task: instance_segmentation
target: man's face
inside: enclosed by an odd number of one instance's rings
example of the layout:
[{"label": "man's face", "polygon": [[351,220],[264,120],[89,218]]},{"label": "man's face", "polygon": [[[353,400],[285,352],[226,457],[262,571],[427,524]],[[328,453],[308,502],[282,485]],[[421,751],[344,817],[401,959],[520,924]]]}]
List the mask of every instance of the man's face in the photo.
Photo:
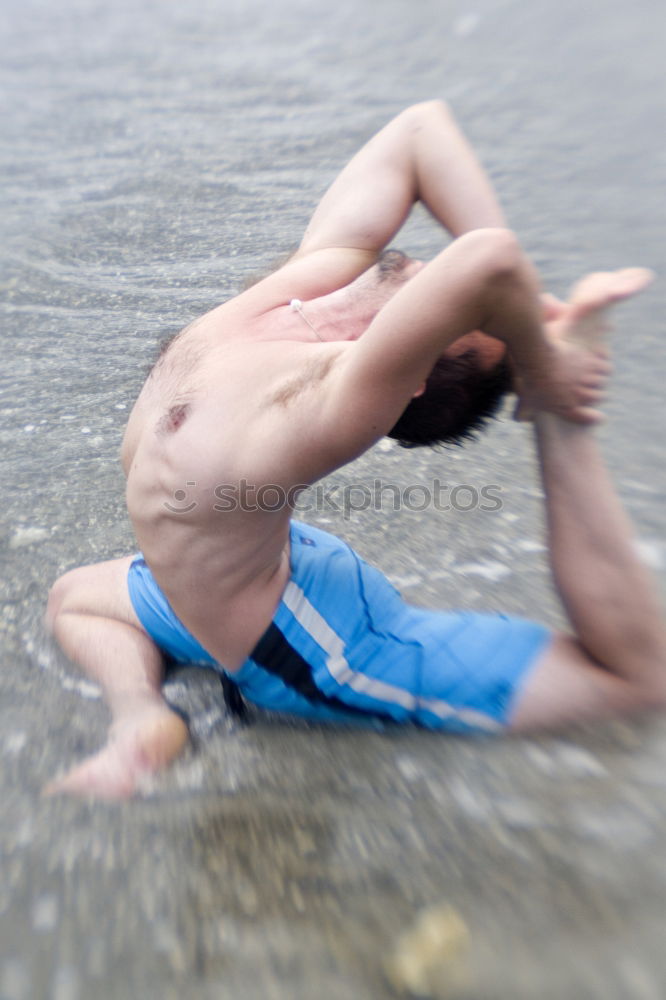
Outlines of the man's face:
[{"label": "man's face", "polygon": [[443,357],[456,357],[470,350],[474,350],[482,370],[488,370],[494,367],[505,355],[505,346],[502,342],[479,331],[474,331],[458,339],[443,352]]}]

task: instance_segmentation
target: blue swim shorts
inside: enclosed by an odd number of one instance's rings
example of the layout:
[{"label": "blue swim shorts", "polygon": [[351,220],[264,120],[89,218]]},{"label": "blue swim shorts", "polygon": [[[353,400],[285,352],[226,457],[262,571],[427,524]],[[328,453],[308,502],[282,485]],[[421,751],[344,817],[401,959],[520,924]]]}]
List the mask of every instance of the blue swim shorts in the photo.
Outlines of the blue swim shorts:
[{"label": "blue swim shorts", "polygon": [[[502,615],[483,615],[467,612],[445,613],[419,608],[406,603],[387,579],[338,538],[306,524],[291,522],[291,576],[271,624],[239,670],[228,675],[246,699],[263,708],[323,721],[360,721],[361,717],[412,723],[432,729],[496,731],[506,726],[517,693],[551,635],[542,625]],[[141,555],[134,558],[128,574],[129,593],[140,622],[157,645],[176,662],[208,666],[225,675],[224,667],[211,656],[177,618]]]}]

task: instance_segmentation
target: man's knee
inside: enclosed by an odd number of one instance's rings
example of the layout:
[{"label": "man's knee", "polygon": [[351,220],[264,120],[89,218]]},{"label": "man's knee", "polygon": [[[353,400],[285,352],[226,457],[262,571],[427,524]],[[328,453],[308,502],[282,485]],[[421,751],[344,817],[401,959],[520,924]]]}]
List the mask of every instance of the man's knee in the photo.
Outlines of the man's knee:
[{"label": "man's knee", "polygon": [[49,591],[44,619],[47,629],[52,633],[54,630],[56,621],[66,604],[68,596],[71,591],[71,578],[72,570],[59,577],[52,585]]},{"label": "man's knee", "polygon": [[666,710],[666,651],[662,650],[661,655],[655,658],[646,676],[635,683],[637,691],[637,696],[646,710]]},{"label": "man's knee", "polygon": [[67,572],[62,575],[54,582],[49,591],[45,616],[45,624],[49,631],[53,632],[57,619],[64,614],[74,612],[81,609],[82,603],[89,589],[86,583],[89,567],[81,567]]},{"label": "man's knee", "polygon": [[613,663],[607,662],[607,668],[622,677],[629,686],[640,709],[646,710],[653,709],[660,710],[666,708],[666,629],[660,620],[652,621],[648,619],[632,628],[625,626],[621,640],[613,645]]},{"label": "man's knee", "polygon": [[129,594],[127,577],[134,556],[128,556],[80,567],[69,571],[56,580],[49,592],[45,616],[47,628],[52,631],[58,622],[71,615],[80,615],[117,620],[141,628],[140,623],[133,608]]},{"label": "man's knee", "polygon": [[576,639],[568,635],[556,634],[541,655],[527,679],[515,703],[510,728],[515,731],[529,731],[555,728],[573,723],[579,723],[616,716],[632,716],[646,711],[666,708],[666,658],[659,649],[633,669],[622,674],[603,667],[594,662]]}]

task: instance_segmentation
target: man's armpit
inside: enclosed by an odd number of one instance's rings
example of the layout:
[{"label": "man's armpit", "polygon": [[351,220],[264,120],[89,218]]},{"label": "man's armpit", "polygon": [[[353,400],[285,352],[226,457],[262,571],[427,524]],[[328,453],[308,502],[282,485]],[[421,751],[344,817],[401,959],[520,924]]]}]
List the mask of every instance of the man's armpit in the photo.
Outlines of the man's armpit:
[{"label": "man's armpit", "polygon": [[302,367],[296,375],[290,376],[284,380],[283,384],[271,393],[267,400],[268,405],[277,405],[286,406],[308,391],[319,389],[322,383],[333,367],[339,355],[329,355],[322,357],[312,358],[307,364]]}]

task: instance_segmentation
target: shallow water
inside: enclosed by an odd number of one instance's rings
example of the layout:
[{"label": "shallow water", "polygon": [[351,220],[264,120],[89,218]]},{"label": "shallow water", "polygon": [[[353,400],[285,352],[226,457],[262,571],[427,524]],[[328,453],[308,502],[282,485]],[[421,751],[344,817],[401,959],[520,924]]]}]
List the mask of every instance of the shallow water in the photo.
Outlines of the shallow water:
[{"label": "shallow water", "polygon": [[[2,809],[0,813],[0,994],[1,1000],[154,997],[388,998],[381,962],[422,907],[448,900],[470,929],[475,998],[658,997],[664,992],[666,733],[662,719],[639,725],[616,724],[541,740],[477,743],[422,734],[321,730],[260,718],[243,730],[226,717],[214,678],[188,670],[171,679],[168,694],[193,716],[194,747],[140,802],[118,808],[38,799],[39,788],[55,771],[100,744],[107,718],[94,686],[82,680],[42,637],[40,619],[48,584],[66,568],[132,551],[117,455],[126,416],[161,339],[236,290],[245,278],[296,243],[316,199],[358,144],[406,103],[436,95],[448,97],[485,160],[514,224],[552,290],[561,293],[583,270],[637,263],[663,270],[664,184],[661,4],[645,0],[638,15],[616,0],[587,4],[482,0],[471,9],[450,2],[320,3],[116,2],[29,2],[0,10],[4,43],[0,83],[8,110],[0,152],[2,343],[3,576],[0,580]],[[338,478],[340,489],[379,478],[404,490],[412,484],[500,490],[496,511],[345,511],[344,500],[306,515],[349,539],[419,603],[508,610],[561,623],[544,564],[538,491],[526,432],[506,420],[466,451],[416,456],[382,445]],[[624,500],[635,519],[643,553],[663,582],[666,577],[663,385],[665,286],[663,281],[622,309],[615,342],[616,372],[603,443]],[[399,245],[416,254],[435,253],[439,235],[420,213]],[[435,994],[448,995],[443,975]]]}]

